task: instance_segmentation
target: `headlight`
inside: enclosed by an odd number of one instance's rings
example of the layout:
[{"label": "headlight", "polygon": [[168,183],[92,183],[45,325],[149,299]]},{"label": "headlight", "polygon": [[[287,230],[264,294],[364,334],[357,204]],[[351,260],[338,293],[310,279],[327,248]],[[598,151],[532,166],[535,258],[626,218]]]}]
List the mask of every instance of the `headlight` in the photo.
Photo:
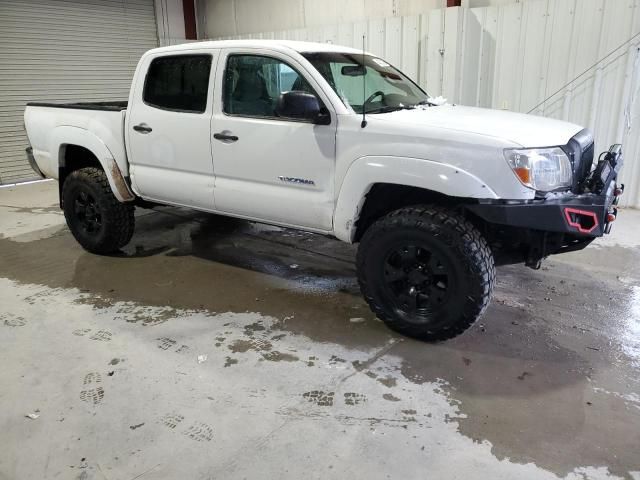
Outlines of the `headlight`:
[{"label": "headlight", "polygon": [[562,149],[555,147],[553,148],[527,149],[511,149],[505,150],[505,157],[516,175],[523,184],[528,187],[538,191],[547,192],[571,186],[572,180],[572,167],[569,159]]}]

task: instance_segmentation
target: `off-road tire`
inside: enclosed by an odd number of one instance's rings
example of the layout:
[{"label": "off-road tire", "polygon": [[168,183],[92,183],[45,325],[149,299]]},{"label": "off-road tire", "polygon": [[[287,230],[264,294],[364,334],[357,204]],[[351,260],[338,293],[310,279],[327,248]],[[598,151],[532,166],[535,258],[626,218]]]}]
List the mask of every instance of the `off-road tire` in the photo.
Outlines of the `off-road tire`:
[{"label": "off-road tire", "polygon": [[[363,295],[373,312],[392,329],[407,336],[430,342],[442,341],[453,338],[468,329],[485,311],[490,301],[495,281],[495,267],[492,253],[486,241],[477,229],[462,216],[448,209],[436,206],[412,206],[395,211],[379,219],[368,228],[362,238],[357,255],[358,280]],[[404,306],[413,304],[414,292],[425,290],[425,294],[420,293],[416,305],[427,304],[420,312]],[[415,267],[404,267],[405,263],[411,264],[410,255],[416,251]],[[451,272],[446,277],[442,273],[444,264]],[[417,287],[415,278],[426,280]],[[406,303],[398,299],[398,295],[410,300]],[[401,275],[407,275],[406,279],[392,280]],[[417,273],[406,274],[407,268],[412,272],[418,269]],[[453,287],[447,294],[447,285]],[[403,244],[415,246],[405,248]]]},{"label": "off-road tire", "polygon": [[[135,207],[129,203],[122,203],[117,200],[111,189],[105,172],[97,168],[90,167],[74,171],[67,176],[64,182],[62,192],[63,209],[67,224],[71,232],[80,245],[89,252],[97,254],[109,254],[117,251],[129,242],[133,234],[135,225],[134,212]],[[96,218],[100,220],[94,231],[89,232],[83,224],[84,217],[77,213],[77,206],[82,196],[93,199],[93,210]]]}]

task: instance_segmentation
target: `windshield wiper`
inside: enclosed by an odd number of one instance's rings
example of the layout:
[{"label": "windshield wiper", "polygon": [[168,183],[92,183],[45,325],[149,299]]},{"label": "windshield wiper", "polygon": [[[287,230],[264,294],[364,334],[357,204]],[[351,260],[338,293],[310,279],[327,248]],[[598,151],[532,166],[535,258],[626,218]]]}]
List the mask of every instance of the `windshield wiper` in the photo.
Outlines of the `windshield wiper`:
[{"label": "windshield wiper", "polygon": [[422,106],[426,105],[431,106],[442,106],[447,105],[447,99],[446,99],[441,96],[439,96],[434,98],[430,97],[415,104],[414,106]]},{"label": "windshield wiper", "polygon": [[386,106],[375,109],[369,110],[366,111],[366,114],[371,114],[388,113],[401,110],[411,110],[415,108],[415,107],[411,105],[402,106],[398,105],[400,106]]}]

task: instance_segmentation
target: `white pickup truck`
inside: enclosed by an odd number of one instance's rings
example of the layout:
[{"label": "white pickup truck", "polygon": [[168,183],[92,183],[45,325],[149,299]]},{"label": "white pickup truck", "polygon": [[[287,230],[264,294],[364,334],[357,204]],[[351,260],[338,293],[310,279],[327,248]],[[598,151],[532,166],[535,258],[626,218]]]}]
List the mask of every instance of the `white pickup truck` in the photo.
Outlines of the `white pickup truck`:
[{"label": "white pickup truck", "polygon": [[523,263],[536,269],[547,255],[582,249],[610,229],[623,188],[615,183],[622,161],[620,145],[616,145],[594,162],[594,141],[590,132],[567,122],[508,112],[439,104],[405,75],[380,58],[349,48],[326,44],[253,40],[194,43],[151,50],[142,56],[134,76],[128,102],[59,104],[29,103],[25,112],[25,124],[31,146],[27,151],[32,166],[41,176],[59,179],[61,206],[72,234],[87,251],[106,255],[128,244],[134,232],[134,206],[155,204],[174,205],[329,235],[345,242],[358,243],[357,270],[362,293],[374,312],[392,328],[407,335],[430,341],[449,339],[466,330],[487,308],[495,282],[496,263]]}]

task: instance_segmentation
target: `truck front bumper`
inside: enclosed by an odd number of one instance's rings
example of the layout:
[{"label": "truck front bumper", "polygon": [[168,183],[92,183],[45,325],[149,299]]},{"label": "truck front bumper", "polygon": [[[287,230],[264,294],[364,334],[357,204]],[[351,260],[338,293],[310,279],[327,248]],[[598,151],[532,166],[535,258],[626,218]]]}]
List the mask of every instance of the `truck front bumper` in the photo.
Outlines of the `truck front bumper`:
[{"label": "truck front bumper", "polygon": [[620,145],[614,145],[602,158],[588,179],[584,183],[582,194],[569,193],[555,194],[547,194],[545,198],[528,201],[499,200],[467,206],[469,210],[489,223],[537,231],[570,234],[585,240],[600,237],[610,232],[618,213],[617,207],[620,195],[624,192],[624,185],[617,185],[617,177],[623,163]]}]

